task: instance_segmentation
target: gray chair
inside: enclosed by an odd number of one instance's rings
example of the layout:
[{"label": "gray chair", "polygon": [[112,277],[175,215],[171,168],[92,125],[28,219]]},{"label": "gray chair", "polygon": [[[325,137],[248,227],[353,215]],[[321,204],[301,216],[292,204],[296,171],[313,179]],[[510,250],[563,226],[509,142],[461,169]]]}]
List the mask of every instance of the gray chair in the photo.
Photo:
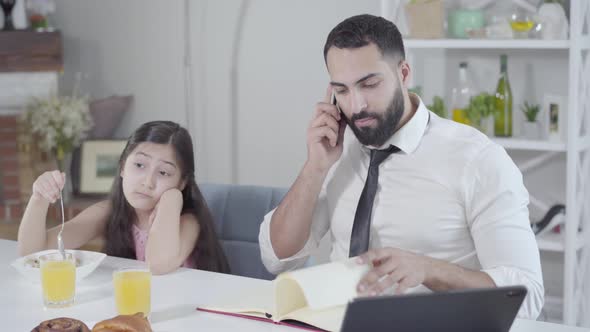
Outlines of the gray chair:
[{"label": "gray chair", "polygon": [[257,186],[219,184],[204,183],[199,186],[213,216],[216,231],[229,262],[232,274],[243,276],[270,280],[275,277],[266,270],[261,260],[258,241],[259,227],[265,214],[277,206],[288,189]]}]

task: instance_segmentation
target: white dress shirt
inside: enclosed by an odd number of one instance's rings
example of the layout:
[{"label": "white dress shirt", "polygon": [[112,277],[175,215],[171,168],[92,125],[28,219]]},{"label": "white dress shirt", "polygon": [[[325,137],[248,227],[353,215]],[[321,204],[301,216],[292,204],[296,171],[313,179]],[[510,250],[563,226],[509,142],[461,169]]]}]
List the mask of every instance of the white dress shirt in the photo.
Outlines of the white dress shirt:
[{"label": "white dress shirt", "polygon": [[[544,302],[544,291],[538,246],[530,226],[528,208],[528,192],[524,186],[521,173],[503,148],[475,129],[437,116],[429,111],[417,96],[411,95],[412,102],[419,105],[414,115],[382,148],[393,144],[402,150],[390,156],[381,164],[377,190],[373,207],[369,248],[393,247],[453,263],[465,268],[483,271],[491,277],[497,286],[525,285],[528,293],[519,313],[519,317],[537,319]],[[343,155],[331,169],[324,183],[314,212],[310,237],[303,249],[292,257],[278,260],[271,244],[269,227],[274,210],[266,215],[260,229],[259,240],[263,262],[270,272],[277,273],[302,266],[318,246],[321,239],[328,233],[332,242],[331,260],[340,260],[348,257],[351,234],[355,213],[368,171],[369,149],[359,143],[348,127],[345,134]]]}]

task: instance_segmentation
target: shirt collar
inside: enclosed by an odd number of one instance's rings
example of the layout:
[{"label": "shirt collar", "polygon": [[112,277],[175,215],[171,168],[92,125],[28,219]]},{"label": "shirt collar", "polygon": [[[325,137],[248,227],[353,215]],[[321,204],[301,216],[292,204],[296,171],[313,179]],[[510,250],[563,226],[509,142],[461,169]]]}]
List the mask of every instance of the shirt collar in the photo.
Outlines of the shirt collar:
[{"label": "shirt collar", "polygon": [[[423,103],[419,96],[413,93],[409,93],[409,95],[412,106],[418,104],[417,109],[408,122],[402,127],[386,142],[377,149],[385,149],[392,145],[397,147],[406,154],[410,154],[416,150],[426,130],[429,119],[429,111]],[[375,147],[369,146],[362,146],[367,149],[375,149]]]}]

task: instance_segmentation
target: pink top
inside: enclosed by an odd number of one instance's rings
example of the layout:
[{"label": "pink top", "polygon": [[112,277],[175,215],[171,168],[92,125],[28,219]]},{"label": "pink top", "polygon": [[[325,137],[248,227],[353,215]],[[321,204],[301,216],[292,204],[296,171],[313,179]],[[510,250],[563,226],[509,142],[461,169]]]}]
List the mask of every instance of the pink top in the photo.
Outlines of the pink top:
[{"label": "pink top", "polygon": [[[145,251],[146,245],[149,235],[148,231],[142,230],[133,223],[133,235],[135,246],[136,259],[141,261],[145,261]],[[189,256],[189,258],[183,263],[182,267],[194,268]]]}]

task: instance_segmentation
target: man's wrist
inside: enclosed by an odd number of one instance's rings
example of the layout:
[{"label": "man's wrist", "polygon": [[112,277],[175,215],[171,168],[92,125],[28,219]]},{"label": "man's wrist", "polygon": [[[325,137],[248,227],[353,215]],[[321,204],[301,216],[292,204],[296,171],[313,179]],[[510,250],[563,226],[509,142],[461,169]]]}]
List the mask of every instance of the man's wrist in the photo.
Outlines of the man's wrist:
[{"label": "man's wrist", "polygon": [[303,173],[313,178],[317,179],[322,180],[326,177],[328,172],[330,168],[328,166],[327,168],[311,161],[307,160],[303,168]]},{"label": "man's wrist", "polygon": [[445,264],[441,261],[427,256],[423,256],[423,260],[425,275],[424,285],[431,289],[436,286],[435,285],[439,283],[441,279],[441,273],[443,269],[442,264]]}]

